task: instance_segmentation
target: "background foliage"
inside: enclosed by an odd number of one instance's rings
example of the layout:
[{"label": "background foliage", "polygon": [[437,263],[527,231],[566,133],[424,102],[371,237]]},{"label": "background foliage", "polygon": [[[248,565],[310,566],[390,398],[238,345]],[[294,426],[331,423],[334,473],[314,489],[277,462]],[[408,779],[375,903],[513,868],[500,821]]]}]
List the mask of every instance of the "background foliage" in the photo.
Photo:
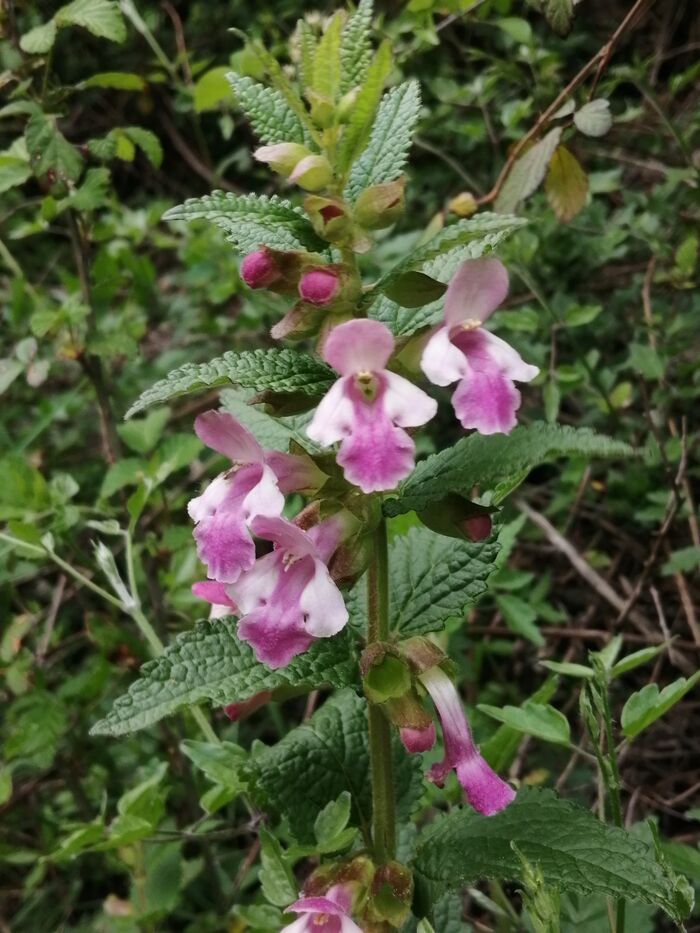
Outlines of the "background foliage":
[{"label": "background foliage", "polygon": [[[160,223],[166,208],[214,189],[274,194],[265,173],[250,160],[251,132],[223,75],[232,67],[254,79],[258,63],[228,25],[244,29],[281,54],[305,6],[287,0],[252,11],[249,3],[142,3],[77,0],[69,5],[5,3],[0,122],[2,330],[0,450],[0,562],[3,583],[0,918],[10,930],[220,930],[273,930],[296,889],[279,849],[302,871],[313,839],[331,851],[347,843],[342,780],[330,783],[338,804],[319,825],[310,810],[287,812],[272,744],[283,737],[309,755],[317,694],[267,706],[236,726],[214,713],[224,745],[213,749],[187,714],[116,741],[88,735],[150,654],[138,630],[140,612],[163,642],[190,628],[199,611],[189,589],[199,574],[184,506],[200,479],[216,470],[191,432],[192,418],[218,396],[177,397],[124,423],[121,417],[142,391],[177,366],[222,357],[221,367],[196,371],[203,386],[227,385],[226,352],[270,346],[267,330],[285,304],[242,288],[225,234],[208,223]],[[556,116],[541,148],[524,146],[494,205],[530,221],[499,250],[511,273],[511,295],[496,324],[544,373],[528,392],[522,418],[596,429],[638,450],[640,456],[587,466],[574,458],[537,467],[503,514],[501,568],[463,621],[459,604],[448,635],[466,696],[486,758],[526,785],[555,787],[588,806],[600,805],[590,758],[594,749],[576,714],[579,690],[591,678],[587,650],[608,647],[626,823],[649,841],[653,819],[669,866],[700,883],[697,798],[698,702],[689,690],[700,650],[696,438],[690,430],[700,391],[697,364],[698,20],[692,2],[642,2],[612,48],[605,46],[633,4],[582,2],[570,28],[568,3],[414,1],[381,5],[380,31],[397,49],[392,83],[415,76],[424,96],[411,166],[412,193],[405,219],[380,245],[377,278],[444,218],[489,193],[508,156],[586,63],[594,61],[570,97],[577,109]],[[435,930],[518,929],[519,896],[494,884],[478,886],[467,864],[456,866],[464,897],[442,901]],[[607,920],[604,900],[570,894],[561,902],[565,930],[598,930]],[[89,588],[107,586],[122,600],[120,572],[142,601],[125,613]],[[410,549],[412,519],[398,499],[392,526],[396,549]],[[287,820],[261,832],[252,785]],[[628,921],[635,931],[664,928],[650,906],[639,903]],[[447,408],[434,425],[434,450],[458,439]],[[341,694],[315,714],[354,718],[352,695]],[[413,803],[418,825],[428,821],[442,805],[431,792]],[[430,844],[422,843],[417,864],[434,881]],[[447,839],[455,829],[447,817],[430,832]],[[409,802],[415,782],[410,770],[400,776]],[[239,390],[224,393],[232,411],[242,407]],[[59,561],[81,569],[85,580],[76,582]],[[334,7],[320,4],[314,22]]]}]

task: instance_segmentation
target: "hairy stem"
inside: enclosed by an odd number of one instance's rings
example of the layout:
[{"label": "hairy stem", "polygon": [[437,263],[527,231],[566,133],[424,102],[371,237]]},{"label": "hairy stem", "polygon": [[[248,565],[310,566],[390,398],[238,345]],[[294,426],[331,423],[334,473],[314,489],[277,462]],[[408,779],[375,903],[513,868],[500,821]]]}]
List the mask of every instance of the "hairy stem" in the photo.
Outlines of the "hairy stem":
[{"label": "hairy stem", "polygon": [[[393,765],[391,747],[391,732],[389,722],[377,705],[369,704],[369,741],[372,791],[372,831],[374,855],[377,862],[382,863],[395,856],[395,805],[393,789]],[[387,640],[389,635],[388,556],[386,523],[383,519],[375,532],[374,551],[368,571],[368,643]]]},{"label": "hairy stem", "polygon": [[[612,726],[612,715],[609,698],[607,677],[605,682],[601,687],[604,716],[603,714],[606,738],[606,746],[609,768],[602,770],[602,776],[606,789],[610,809],[614,823],[619,828],[623,828],[623,817],[620,792],[620,777]],[[618,898],[616,906],[616,916],[615,933],[624,933],[626,904],[625,898]]]}]

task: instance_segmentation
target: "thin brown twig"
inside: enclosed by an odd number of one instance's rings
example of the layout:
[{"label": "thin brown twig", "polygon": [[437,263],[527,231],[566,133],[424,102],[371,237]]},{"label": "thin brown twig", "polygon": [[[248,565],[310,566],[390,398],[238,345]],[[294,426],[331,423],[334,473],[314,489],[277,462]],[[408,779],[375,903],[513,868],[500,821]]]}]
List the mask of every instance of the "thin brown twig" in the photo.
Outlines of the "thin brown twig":
[{"label": "thin brown twig", "polygon": [[482,197],[477,199],[477,204],[481,206],[493,202],[497,197],[514,164],[529,142],[535,137],[568,97],[582,82],[597,64],[598,68],[593,84],[593,90],[609,61],[615,46],[645,4],[653,2],[653,0],[637,0],[634,5],[608,40],[571,80],[543,112],[529,131],[518,141],[510,152],[492,189]]}]

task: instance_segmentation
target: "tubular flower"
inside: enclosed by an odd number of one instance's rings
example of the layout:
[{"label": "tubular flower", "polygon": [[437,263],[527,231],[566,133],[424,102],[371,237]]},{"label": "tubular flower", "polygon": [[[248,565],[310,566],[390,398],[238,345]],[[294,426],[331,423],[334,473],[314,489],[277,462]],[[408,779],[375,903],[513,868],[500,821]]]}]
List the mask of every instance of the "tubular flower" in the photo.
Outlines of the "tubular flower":
[{"label": "tubular flower", "polygon": [[423,352],[421,366],[429,380],[437,385],[444,386],[459,381],[452,398],[453,409],[464,428],[474,428],[482,434],[507,433],[516,425],[516,414],[522,398],[514,382],[529,382],[537,376],[539,368],[525,363],[517,352],[502,339],[484,329],[482,325],[504,300],[508,290],[508,276],[505,268],[497,259],[476,259],[463,262],[450,282],[445,295],[445,323],[433,333]]},{"label": "tubular flower", "polygon": [[481,755],[473,740],[460,698],[454,685],[447,675],[437,666],[420,674],[420,680],[432,698],[441,722],[445,755],[444,760],[432,766],[427,775],[428,779],[442,787],[449,770],[454,770],[471,806],[482,815],[490,816],[505,808],[515,797],[513,789],[493,772]]},{"label": "tubular flower", "polygon": [[352,320],[333,328],[321,352],[324,358],[340,375],[318,407],[306,433],[311,439],[325,447],[341,441],[337,461],[343,467],[345,478],[366,493],[393,489],[399,481],[407,476],[414,464],[414,443],[403,428],[420,426],[430,420],[436,412],[436,402],[409,381],[385,368],[393,350],[393,338],[389,330],[381,323],[369,320]]},{"label": "tubular flower", "polygon": [[195,582],[192,586],[192,591],[193,595],[211,604],[209,619],[217,619],[232,615],[238,615],[238,610],[235,604],[230,599],[226,593],[224,584],[211,580]]},{"label": "tubular flower", "polygon": [[241,616],[237,631],[238,638],[250,644],[258,660],[273,669],[286,666],[293,657],[307,650],[314,638],[332,636],[341,630],[348,621],[348,613],[340,592],[332,581],[327,565],[344,532],[344,519],[338,516],[328,519],[306,532],[282,518],[259,516],[252,521],[251,528],[256,536],[273,542],[276,549],[255,561],[253,567],[225,590],[239,607]]},{"label": "tubular flower", "polygon": [[349,914],[351,899],[349,894],[343,885],[335,885],[323,896],[303,897],[287,908],[285,912],[291,912],[303,915],[290,925],[283,929],[283,933],[363,933],[362,929],[350,918]]}]

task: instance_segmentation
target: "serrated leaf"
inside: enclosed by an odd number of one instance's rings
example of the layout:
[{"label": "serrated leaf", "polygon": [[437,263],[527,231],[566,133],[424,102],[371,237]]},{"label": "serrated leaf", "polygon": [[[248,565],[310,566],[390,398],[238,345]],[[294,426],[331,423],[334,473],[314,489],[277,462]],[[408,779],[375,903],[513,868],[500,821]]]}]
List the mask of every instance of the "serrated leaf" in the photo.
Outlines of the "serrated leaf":
[{"label": "serrated leaf", "polygon": [[137,127],[132,126],[122,128],[122,132],[128,137],[131,142],[140,148],[148,160],[155,168],[159,168],[162,162],[163,156],[163,152],[161,144],[158,138],[153,132],[142,127]]},{"label": "serrated leaf", "polygon": [[[290,732],[276,745],[257,754],[251,763],[251,787],[255,787],[264,808],[286,818],[295,838],[303,844],[315,844],[315,822],[320,811],[347,790],[352,800],[352,819],[368,840],[371,817],[371,799],[366,702],[351,690],[344,690],[330,697],[312,717]],[[420,794],[422,782],[418,756],[408,756],[398,741],[393,741],[394,789],[400,818],[407,818]]]},{"label": "serrated leaf", "polygon": [[145,728],[184,707],[191,706],[208,698],[215,707],[245,700],[259,692],[285,686],[309,689],[328,684],[342,686],[354,682],[357,663],[347,631],[330,639],[316,639],[308,651],[294,658],[286,668],[271,670],[256,660],[250,647],[236,638],[234,619],[230,618],[213,621],[201,621],[191,630],[180,634],[160,657],[143,665],[136,680],[127,692],[116,700],[109,714],[92,728],[91,735],[121,735]]},{"label": "serrated leaf", "polygon": [[34,174],[39,177],[50,171],[54,172],[57,178],[77,181],[83,169],[83,161],[79,153],[65,138],[57,128],[54,120],[40,112],[31,116],[26,124],[25,133],[26,144]]},{"label": "serrated leaf", "polygon": [[80,83],[80,87],[87,88],[95,87],[106,88],[111,88],[119,90],[138,91],[144,90],[146,86],[145,82],[138,74],[123,72],[102,72],[93,75]]},{"label": "serrated leaf", "polygon": [[570,31],[573,18],[574,8],[574,0],[542,0],[542,6],[545,17],[547,21],[554,31],[561,36],[566,36]]},{"label": "serrated leaf", "polygon": [[57,213],[66,207],[70,207],[81,212],[88,212],[104,205],[109,199],[110,172],[106,167],[88,169],[80,186],[70,195],[57,204]]},{"label": "serrated leaf", "polygon": [[578,161],[566,147],[559,145],[550,160],[545,181],[545,191],[549,202],[559,222],[565,223],[572,219],[585,206],[588,192],[588,177]]},{"label": "serrated leaf", "polygon": [[418,81],[411,80],[394,88],[385,95],[380,104],[367,147],[353,166],[346,189],[346,197],[353,201],[367,187],[394,180],[400,176],[408,157],[414,129],[420,113],[421,101]]},{"label": "serrated leaf", "polygon": [[163,220],[206,220],[225,231],[227,241],[233,244],[238,252],[246,254],[263,245],[280,250],[295,250],[304,249],[315,251],[324,249],[326,245],[316,234],[301,210],[292,206],[290,202],[275,195],[269,197],[262,195],[238,195],[228,192],[214,191],[209,195],[190,199],[168,210],[163,216]]},{"label": "serrated leaf", "polygon": [[335,101],[340,81],[341,72],[340,53],[341,34],[343,25],[343,14],[338,10],[325,27],[315,52],[313,67],[313,74],[311,88],[315,93],[331,102]]},{"label": "serrated leaf", "polygon": [[391,43],[386,41],[381,44],[374,57],[355,101],[349,121],[344,128],[338,151],[338,169],[341,174],[345,173],[366,146],[371,132],[373,119],[380,101],[385,81],[391,68]]},{"label": "serrated leaf", "polygon": [[534,192],[544,179],[547,167],[553,154],[559,143],[562,132],[562,127],[555,127],[516,161],[510,171],[494,205],[497,212],[510,213],[515,210],[520,202]]},{"label": "serrated leaf", "polygon": [[227,389],[221,391],[220,400],[222,408],[230,413],[254,435],[263,448],[284,451],[289,451],[290,441],[294,440],[310,453],[319,451],[306,435],[304,429],[313,414],[281,418],[269,415],[256,406],[248,404],[241,390]]},{"label": "serrated leaf", "polygon": [[606,134],[612,126],[612,119],[609,101],[604,99],[596,99],[589,102],[576,111],[573,118],[576,128],[587,136],[594,137],[600,137]]},{"label": "serrated leaf", "polygon": [[227,78],[240,107],[246,115],[259,139],[266,144],[287,142],[306,143],[306,134],[302,123],[279,91],[261,84],[248,77],[229,72]]},{"label": "serrated leaf", "polygon": [[[439,630],[448,618],[461,616],[487,588],[485,581],[495,568],[495,560],[500,546],[494,541],[466,542],[438,535],[423,527],[414,527],[405,535],[395,538],[390,547],[390,564],[392,571],[390,582],[390,606],[392,630],[398,630],[403,637]],[[349,595],[347,601],[352,623],[363,629],[366,625],[366,579],[362,578]]]},{"label": "serrated leaf", "polygon": [[373,0],[361,0],[355,12],[348,20],[343,30],[340,49],[341,72],[340,89],[341,94],[363,84],[372,61],[371,32],[373,12]]},{"label": "serrated leaf", "polygon": [[700,679],[700,670],[687,679],[683,676],[660,691],[656,683],[648,684],[640,690],[630,696],[624,706],[621,715],[621,723],[623,734],[628,738],[633,738],[662,716],[686,695]]},{"label": "serrated leaf", "polygon": [[235,385],[260,391],[267,389],[277,393],[302,392],[312,397],[321,396],[329,389],[335,379],[334,373],[322,362],[313,356],[284,348],[280,350],[276,349],[235,352],[227,351],[223,356],[202,364],[188,363],[170,372],[166,378],[156,383],[144,392],[125,414],[127,419],[147,408],[196,391],[222,386]]},{"label": "serrated leaf", "polygon": [[26,54],[45,54],[53,47],[57,33],[57,26],[53,19],[45,23],[35,27],[20,37],[20,47]]},{"label": "serrated leaf", "polygon": [[126,26],[119,7],[119,3],[114,0],[73,0],[73,2],[59,9],[54,18],[58,26],[75,25],[84,28],[95,36],[119,43],[123,42],[126,38]]},{"label": "serrated leaf", "polygon": [[498,504],[520,484],[534,467],[561,457],[616,458],[634,456],[634,450],[628,444],[584,428],[537,423],[532,425],[516,427],[509,435],[469,435],[453,446],[420,462],[399,488],[399,497],[385,501],[384,510],[387,515],[393,516],[412,510],[420,511],[450,492],[460,492],[467,495],[475,485],[479,486],[481,496],[490,492],[491,504]]},{"label": "serrated leaf", "polygon": [[350,818],[351,806],[351,794],[347,791],[343,791],[336,800],[330,801],[319,813],[314,822],[314,832],[317,841],[322,844],[334,840],[346,827]]},{"label": "serrated leaf", "polygon": [[540,868],[547,884],[560,886],[563,890],[586,894],[596,893],[654,904],[679,923],[685,912],[671,882],[656,861],[653,851],[644,841],[621,829],[603,824],[591,813],[578,804],[558,798],[552,791],[529,788],[519,791],[513,803],[495,816],[485,817],[463,808],[455,808],[446,817],[424,831],[419,839],[415,864],[420,879],[436,886],[439,890],[457,888],[484,878],[522,880],[523,863],[511,846],[513,842],[527,860]]},{"label": "serrated leaf", "polygon": [[541,704],[528,700],[523,703],[521,707],[507,706],[500,708],[485,704],[478,704],[478,709],[496,720],[521,733],[534,736],[545,741],[566,746],[570,745],[570,729],[568,721],[564,715],[549,704]]}]

